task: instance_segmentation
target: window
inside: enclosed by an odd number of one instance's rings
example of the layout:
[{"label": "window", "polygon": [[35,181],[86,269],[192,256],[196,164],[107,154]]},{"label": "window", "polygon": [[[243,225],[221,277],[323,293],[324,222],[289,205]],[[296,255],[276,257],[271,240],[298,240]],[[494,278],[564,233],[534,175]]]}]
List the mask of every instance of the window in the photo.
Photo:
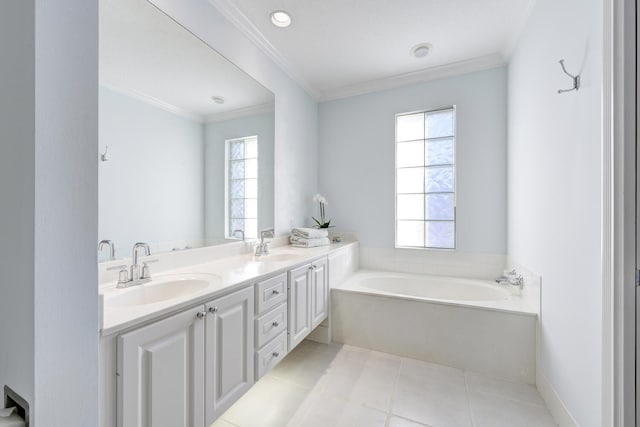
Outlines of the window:
[{"label": "window", "polygon": [[258,142],[256,136],[236,139],[226,141],[226,199],[225,229],[227,238],[240,238],[239,230],[243,232],[245,238],[257,238],[258,198]]},{"label": "window", "polygon": [[396,115],[396,247],[408,247],[450,249],[455,249],[455,108]]}]

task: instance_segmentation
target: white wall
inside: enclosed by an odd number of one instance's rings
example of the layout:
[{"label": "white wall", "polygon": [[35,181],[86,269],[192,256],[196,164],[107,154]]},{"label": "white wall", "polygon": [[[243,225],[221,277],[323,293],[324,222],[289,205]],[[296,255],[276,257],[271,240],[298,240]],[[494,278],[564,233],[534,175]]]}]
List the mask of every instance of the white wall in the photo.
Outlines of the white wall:
[{"label": "white wall", "polygon": [[322,103],[319,109],[319,170],[320,191],[328,198],[327,215],[339,229],[357,231],[363,247],[394,248],[395,188],[395,114],[421,110],[430,110],[455,105],[457,117],[457,246],[458,252],[506,254],[506,67],[411,85],[395,89]]},{"label": "white wall", "polygon": [[[540,374],[549,381],[579,425],[584,427],[601,425],[601,291],[601,198],[600,175],[601,171],[602,7],[602,0],[572,0],[568,1],[538,0],[526,28],[509,65],[509,125],[508,252],[513,261],[542,275]],[[564,57],[569,72],[582,74],[582,88],[577,92],[558,95],[555,90],[571,86],[571,80],[562,74],[558,61]]]},{"label": "white wall", "polygon": [[153,244],[189,240],[201,241],[204,237],[204,127],[202,123],[191,120],[101,86],[100,91],[100,148],[108,147],[109,162],[99,162],[99,239],[110,239],[116,244],[116,257],[130,257],[133,243],[141,241]]},{"label": "white wall", "polygon": [[2,238],[0,265],[3,275],[0,303],[0,386],[7,384],[28,400],[31,406],[31,425],[50,426],[97,426],[98,357],[97,274],[95,247],[97,235],[97,83],[97,1],[63,0],[54,3],[40,0],[0,2],[0,48],[4,58],[0,66],[0,181],[1,214],[0,231]]},{"label": "white wall", "polygon": [[274,223],[274,205],[273,200],[274,188],[274,112],[269,112],[256,115],[211,123],[205,124],[205,191],[206,195],[205,200],[206,208],[205,229],[207,238],[225,238],[224,226],[225,222],[225,140],[257,135],[258,144],[258,230],[273,227]]},{"label": "white wall", "polygon": [[255,45],[235,27],[207,0],[150,0],[155,4],[229,60],[235,64],[275,94],[275,175],[274,179],[275,227],[278,234],[289,232],[291,224],[301,224],[308,221],[313,207],[311,199],[318,186],[317,136],[318,132],[317,119],[318,110],[317,103]]}]

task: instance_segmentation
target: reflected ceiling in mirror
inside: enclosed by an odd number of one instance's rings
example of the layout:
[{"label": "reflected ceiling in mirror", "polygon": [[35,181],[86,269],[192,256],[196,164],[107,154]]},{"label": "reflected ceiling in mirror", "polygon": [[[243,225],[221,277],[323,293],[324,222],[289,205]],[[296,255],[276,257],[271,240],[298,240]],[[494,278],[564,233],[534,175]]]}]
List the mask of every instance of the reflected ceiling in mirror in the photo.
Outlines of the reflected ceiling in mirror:
[{"label": "reflected ceiling in mirror", "polygon": [[[134,242],[149,242],[154,253],[231,242],[245,234],[248,238],[256,236],[257,230],[273,226],[274,97],[272,93],[146,0],[106,0],[100,2],[100,83],[99,134],[101,157],[99,172],[99,239],[113,241],[117,258],[129,256]],[[99,253],[99,260],[108,260],[109,253]]]}]

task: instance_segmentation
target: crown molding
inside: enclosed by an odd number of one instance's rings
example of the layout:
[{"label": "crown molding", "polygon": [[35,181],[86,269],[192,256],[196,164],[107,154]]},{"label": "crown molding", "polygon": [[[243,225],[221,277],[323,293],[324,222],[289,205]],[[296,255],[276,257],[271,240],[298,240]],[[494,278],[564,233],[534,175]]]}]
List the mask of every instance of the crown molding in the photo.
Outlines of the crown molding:
[{"label": "crown molding", "polygon": [[213,123],[225,121],[244,117],[256,115],[261,113],[274,112],[274,103],[266,103],[258,105],[246,107],[234,110],[217,113],[208,115],[204,117],[204,123]]},{"label": "crown molding", "polygon": [[100,86],[123,95],[137,100],[152,106],[180,116],[195,122],[204,123],[205,119],[203,115],[196,114],[182,108],[175,106],[174,105],[160,100],[154,97],[132,89],[119,87],[105,82],[100,82]]},{"label": "crown molding", "polygon": [[328,90],[324,91],[319,101],[323,102],[360,95],[394,88],[410,84],[428,81],[496,68],[506,65],[506,62],[500,53],[489,55],[439,66],[417,71],[393,76],[371,81]]},{"label": "crown molding", "polygon": [[264,35],[236,5],[231,0],[208,0],[212,5],[243,34],[247,37],[270,59],[277,65],[292,79],[304,89],[314,100],[318,101],[321,97],[321,93],[314,88],[298,71],[290,62],[285,59],[282,55],[268,40]]}]

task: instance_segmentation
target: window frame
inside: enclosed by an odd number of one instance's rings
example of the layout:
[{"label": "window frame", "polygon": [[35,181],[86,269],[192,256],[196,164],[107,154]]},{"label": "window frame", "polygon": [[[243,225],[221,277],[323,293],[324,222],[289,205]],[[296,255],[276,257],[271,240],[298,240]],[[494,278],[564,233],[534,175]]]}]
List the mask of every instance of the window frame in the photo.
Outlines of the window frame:
[{"label": "window frame", "polygon": [[[457,118],[457,109],[455,104],[449,106],[432,109],[418,110],[400,113],[395,114],[394,119],[394,247],[398,249],[405,249],[452,252],[457,250],[458,246],[458,230],[457,215],[458,177],[457,173],[458,169]],[[440,220],[444,222],[453,222],[453,247],[449,248],[441,247],[426,246],[426,227],[425,230],[424,242],[425,246],[407,246],[398,244],[398,168],[397,164],[398,158],[398,117],[415,114],[426,114],[442,112],[445,111],[453,111],[453,153],[454,159],[452,167],[453,169],[453,220]],[[430,221],[439,221],[437,220],[427,220],[425,211],[422,220],[425,224]],[[425,144],[425,151],[428,139],[426,133],[422,140]],[[430,194],[425,192],[424,183],[423,184],[423,195]],[[426,170],[426,165],[422,167]]]},{"label": "window frame", "polygon": [[[224,186],[224,238],[231,240],[243,240],[242,238],[232,235],[232,230],[230,230],[231,215],[230,208],[230,161],[230,147],[233,142],[244,141],[251,139],[255,139],[257,148],[256,158],[257,162],[256,181],[256,205],[257,210],[256,217],[256,228],[259,229],[258,223],[259,221],[259,207],[260,193],[259,176],[260,172],[259,167],[259,144],[258,135],[249,135],[249,136],[226,139],[225,144],[224,173],[225,173]],[[245,228],[243,224],[243,233],[245,232]]]}]

